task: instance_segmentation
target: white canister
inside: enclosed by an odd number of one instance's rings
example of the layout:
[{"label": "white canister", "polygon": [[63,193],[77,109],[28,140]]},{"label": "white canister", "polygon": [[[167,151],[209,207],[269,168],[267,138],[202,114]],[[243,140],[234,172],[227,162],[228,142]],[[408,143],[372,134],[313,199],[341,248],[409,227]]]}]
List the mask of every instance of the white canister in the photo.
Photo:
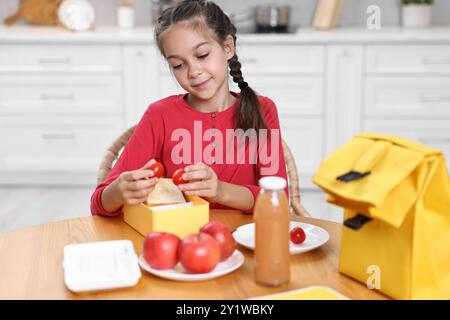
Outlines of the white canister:
[{"label": "white canister", "polygon": [[118,21],[118,26],[121,28],[130,28],[134,27],[134,11],[133,7],[129,6],[122,6],[118,7],[118,13],[117,17]]},{"label": "white canister", "polygon": [[427,27],[431,25],[432,15],[432,5],[416,5],[410,4],[412,5],[402,5],[402,21],[404,27],[411,27],[420,28]]}]

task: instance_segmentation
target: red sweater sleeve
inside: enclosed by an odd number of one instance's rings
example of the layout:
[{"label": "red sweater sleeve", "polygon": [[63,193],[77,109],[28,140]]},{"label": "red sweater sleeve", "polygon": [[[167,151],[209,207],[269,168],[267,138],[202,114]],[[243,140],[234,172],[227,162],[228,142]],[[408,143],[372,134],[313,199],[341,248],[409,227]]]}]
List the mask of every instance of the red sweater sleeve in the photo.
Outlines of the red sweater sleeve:
[{"label": "red sweater sleeve", "polygon": [[[266,124],[268,128],[267,141],[263,141],[260,146],[260,148],[267,148],[267,152],[262,153],[266,153],[269,159],[274,160],[269,162],[262,159],[258,155],[257,170],[257,180],[265,176],[279,176],[287,180],[287,175],[286,166],[282,144],[282,140],[277,109],[274,102],[268,98],[263,98],[264,107],[263,112]],[[256,204],[256,200],[261,188],[257,185],[243,185],[246,187],[252,192]],[[289,194],[288,187],[286,187],[285,192],[289,199]],[[254,207],[250,210],[244,212],[246,213],[253,213]],[[278,142],[272,141],[272,137],[278,140],[276,141]],[[272,146],[278,147],[272,150]],[[276,152],[276,154],[272,154],[272,152]]]},{"label": "red sweater sleeve", "polygon": [[109,216],[115,216],[122,213],[122,207],[115,212],[108,212],[102,207],[101,200],[101,195],[104,189],[116,179],[122,172],[136,170],[140,168],[153,158],[160,162],[161,154],[161,149],[163,145],[164,133],[164,124],[161,115],[150,105],[144,114],[124,149],[105,181],[97,186],[91,198],[91,212],[93,215],[97,214]]}]

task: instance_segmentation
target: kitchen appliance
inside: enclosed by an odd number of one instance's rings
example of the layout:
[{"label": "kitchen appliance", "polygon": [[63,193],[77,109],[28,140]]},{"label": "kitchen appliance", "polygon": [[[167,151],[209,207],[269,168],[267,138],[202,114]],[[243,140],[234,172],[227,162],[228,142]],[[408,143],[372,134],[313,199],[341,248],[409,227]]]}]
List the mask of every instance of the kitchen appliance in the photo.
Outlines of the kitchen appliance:
[{"label": "kitchen appliance", "polygon": [[281,5],[269,4],[271,5],[255,6],[255,16],[256,32],[261,33],[285,33],[289,32],[290,20],[290,14],[291,8],[287,5]]}]

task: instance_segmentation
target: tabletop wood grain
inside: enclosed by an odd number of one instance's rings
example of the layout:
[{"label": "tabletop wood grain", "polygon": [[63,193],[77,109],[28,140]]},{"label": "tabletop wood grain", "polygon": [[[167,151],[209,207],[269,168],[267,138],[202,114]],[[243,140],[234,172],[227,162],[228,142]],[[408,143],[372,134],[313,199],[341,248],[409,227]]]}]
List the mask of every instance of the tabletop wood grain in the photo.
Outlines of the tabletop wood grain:
[{"label": "tabletop wood grain", "polygon": [[[121,217],[114,218],[94,216],[62,221],[20,229],[12,232],[0,234],[0,299],[217,299],[222,300],[243,299],[316,285],[323,285],[334,289],[352,299],[386,299],[386,297],[343,275],[338,272],[339,246],[342,226],[336,223],[309,218],[293,217],[292,219],[320,226],[329,232],[330,240],[320,248],[303,254],[291,256],[291,281],[286,285],[274,289],[257,285],[254,281],[253,272],[253,252],[242,247],[238,247],[245,257],[245,262],[239,269],[225,276],[201,282],[177,282],[156,277],[142,270],[142,277],[136,287],[87,293],[72,293],[65,287],[63,277],[63,249],[65,245],[76,243],[113,240],[131,240],[138,255],[142,252],[143,237],[122,221]],[[232,230],[241,225],[252,222],[252,216],[231,210],[211,210],[210,220],[221,220]]]}]

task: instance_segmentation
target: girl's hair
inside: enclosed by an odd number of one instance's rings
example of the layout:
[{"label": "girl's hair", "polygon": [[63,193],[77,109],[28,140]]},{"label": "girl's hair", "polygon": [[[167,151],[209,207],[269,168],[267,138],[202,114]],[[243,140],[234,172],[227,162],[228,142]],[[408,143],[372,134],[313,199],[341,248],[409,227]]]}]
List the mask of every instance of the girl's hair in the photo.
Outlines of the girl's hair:
[{"label": "girl's hair", "polygon": [[[211,1],[201,0],[184,0],[176,5],[163,11],[155,28],[155,39],[161,53],[164,55],[161,38],[161,35],[172,26],[180,22],[189,22],[193,28],[207,27],[221,45],[228,35],[232,36],[236,48],[236,28],[231,22],[229,18],[218,5]],[[251,129],[267,129],[260,107],[260,103],[256,94],[248,85],[244,80],[241,69],[241,65],[236,54],[228,61],[230,70],[230,74],[241,90],[241,93],[237,102],[238,108],[235,119],[235,126],[244,130]]]}]

